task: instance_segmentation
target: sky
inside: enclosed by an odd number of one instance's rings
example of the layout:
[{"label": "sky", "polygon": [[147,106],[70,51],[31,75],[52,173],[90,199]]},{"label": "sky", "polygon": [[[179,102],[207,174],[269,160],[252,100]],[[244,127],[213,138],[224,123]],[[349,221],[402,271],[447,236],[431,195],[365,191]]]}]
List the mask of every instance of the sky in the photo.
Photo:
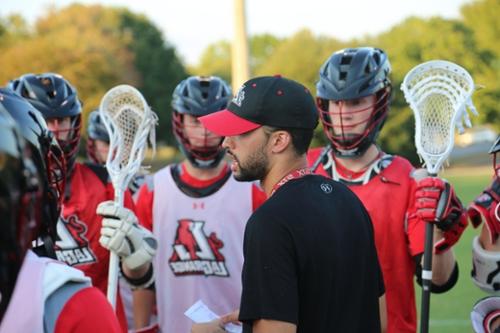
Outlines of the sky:
[{"label": "sky", "polygon": [[[290,36],[302,28],[309,28],[313,33],[325,35],[343,40],[368,35],[375,35],[388,29],[410,16],[426,17],[439,16],[446,18],[460,18],[460,6],[473,0],[306,0],[246,0],[247,30],[249,34],[270,33],[279,37]],[[164,0],[78,0],[84,4],[96,4],[127,7],[134,12],[145,14],[162,30],[166,40],[175,47],[179,56],[188,64],[195,65],[208,44],[224,39],[231,40],[233,33],[233,0],[180,0],[176,1]],[[43,16],[49,6],[63,7],[75,1],[72,0],[6,0],[0,8],[1,17],[17,12],[32,22],[39,16]]]}]

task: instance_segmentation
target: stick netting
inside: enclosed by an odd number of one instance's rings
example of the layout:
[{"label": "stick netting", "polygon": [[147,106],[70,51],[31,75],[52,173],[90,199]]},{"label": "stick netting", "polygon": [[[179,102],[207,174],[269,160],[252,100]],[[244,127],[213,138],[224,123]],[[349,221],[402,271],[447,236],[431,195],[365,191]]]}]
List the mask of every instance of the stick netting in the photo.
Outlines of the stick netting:
[{"label": "stick netting", "polygon": [[472,77],[461,67],[445,61],[431,61],[420,65],[411,70],[405,78],[402,87],[406,99],[414,113],[416,124],[415,142],[418,153],[425,162],[426,166],[436,173],[453,148],[454,138],[454,128],[456,124],[459,128],[464,117],[466,125],[470,126],[466,108],[473,108],[470,98],[474,88]]}]

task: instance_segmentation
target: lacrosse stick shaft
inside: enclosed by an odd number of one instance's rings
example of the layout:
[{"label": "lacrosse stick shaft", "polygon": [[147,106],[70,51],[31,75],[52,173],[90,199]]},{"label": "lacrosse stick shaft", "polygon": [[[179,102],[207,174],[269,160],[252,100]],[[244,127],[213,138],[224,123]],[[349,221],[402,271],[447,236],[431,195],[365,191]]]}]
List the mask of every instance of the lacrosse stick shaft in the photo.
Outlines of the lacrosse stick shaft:
[{"label": "lacrosse stick shaft", "polygon": [[[109,267],[108,276],[107,298],[110,303],[115,310],[116,308],[116,299],[118,284],[119,261],[119,257],[114,251],[110,251]],[[122,207],[124,202],[124,194],[122,190],[121,190],[119,186],[114,185],[115,191],[115,202]]]},{"label": "lacrosse stick shaft", "polygon": [[332,149],[331,145],[328,145],[323,149],[317,159],[311,167],[310,170],[314,173],[317,169],[321,163],[323,159]]},{"label": "lacrosse stick shaft", "polygon": [[422,275],[422,286],[421,309],[421,314],[420,333],[427,333],[429,330],[430,297],[432,281],[432,267],[433,237],[434,227],[433,223],[428,222],[426,224],[424,253]]},{"label": "lacrosse stick shaft", "polygon": [[[123,207],[125,192],[129,182],[139,169],[144,156],[144,150],[147,145],[148,139],[154,139],[154,128],[157,119],[140,92],[132,86],[126,85],[121,85],[113,88],[107,92],[101,101],[99,109],[102,119],[110,138],[110,147],[107,159],[106,166],[115,190],[115,201],[119,207]],[[116,253],[110,252],[107,296],[109,301],[114,307],[116,303],[116,293],[118,281],[119,259]]]}]

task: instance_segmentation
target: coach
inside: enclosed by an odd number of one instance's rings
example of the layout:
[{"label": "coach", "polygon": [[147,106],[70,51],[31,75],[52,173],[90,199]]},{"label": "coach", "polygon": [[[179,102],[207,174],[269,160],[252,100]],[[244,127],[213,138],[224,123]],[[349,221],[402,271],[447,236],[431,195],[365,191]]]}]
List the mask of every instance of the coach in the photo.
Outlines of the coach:
[{"label": "coach", "polygon": [[244,264],[242,276],[243,287],[239,317],[244,326],[243,332],[380,332],[379,297],[383,297],[384,287],[374,243],[373,230],[369,216],[357,197],[342,184],[318,175],[312,175],[307,167],[306,155],[318,117],[313,97],[305,87],[294,81],[276,76],[255,78],[245,82],[226,110],[199,118],[207,129],[226,137],[223,144],[233,160],[231,166],[235,178],[240,181],[259,180],[269,199],[253,213],[247,224],[244,239]]}]

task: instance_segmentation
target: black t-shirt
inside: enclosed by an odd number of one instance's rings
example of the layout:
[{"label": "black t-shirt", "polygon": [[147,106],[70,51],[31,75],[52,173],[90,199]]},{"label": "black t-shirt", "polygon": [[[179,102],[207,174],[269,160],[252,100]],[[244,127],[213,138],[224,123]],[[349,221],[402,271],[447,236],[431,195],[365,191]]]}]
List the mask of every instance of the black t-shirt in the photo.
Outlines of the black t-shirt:
[{"label": "black t-shirt", "polygon": [[359,200],[346,186],[322,176],[310,175],[290,181],[277,190],[251,217],[246,226],[244,242],[244,254],[245,258],[242,276],[243,286],[240,313],[240,319],[244,324],[244,332],[251,332],[252,320],[269,319],[297,324],[297,332],[315,333],[350,332],[380,332],[378,297],[384,294],[383,280],[374,243],[373,228],[368,214]]}]

